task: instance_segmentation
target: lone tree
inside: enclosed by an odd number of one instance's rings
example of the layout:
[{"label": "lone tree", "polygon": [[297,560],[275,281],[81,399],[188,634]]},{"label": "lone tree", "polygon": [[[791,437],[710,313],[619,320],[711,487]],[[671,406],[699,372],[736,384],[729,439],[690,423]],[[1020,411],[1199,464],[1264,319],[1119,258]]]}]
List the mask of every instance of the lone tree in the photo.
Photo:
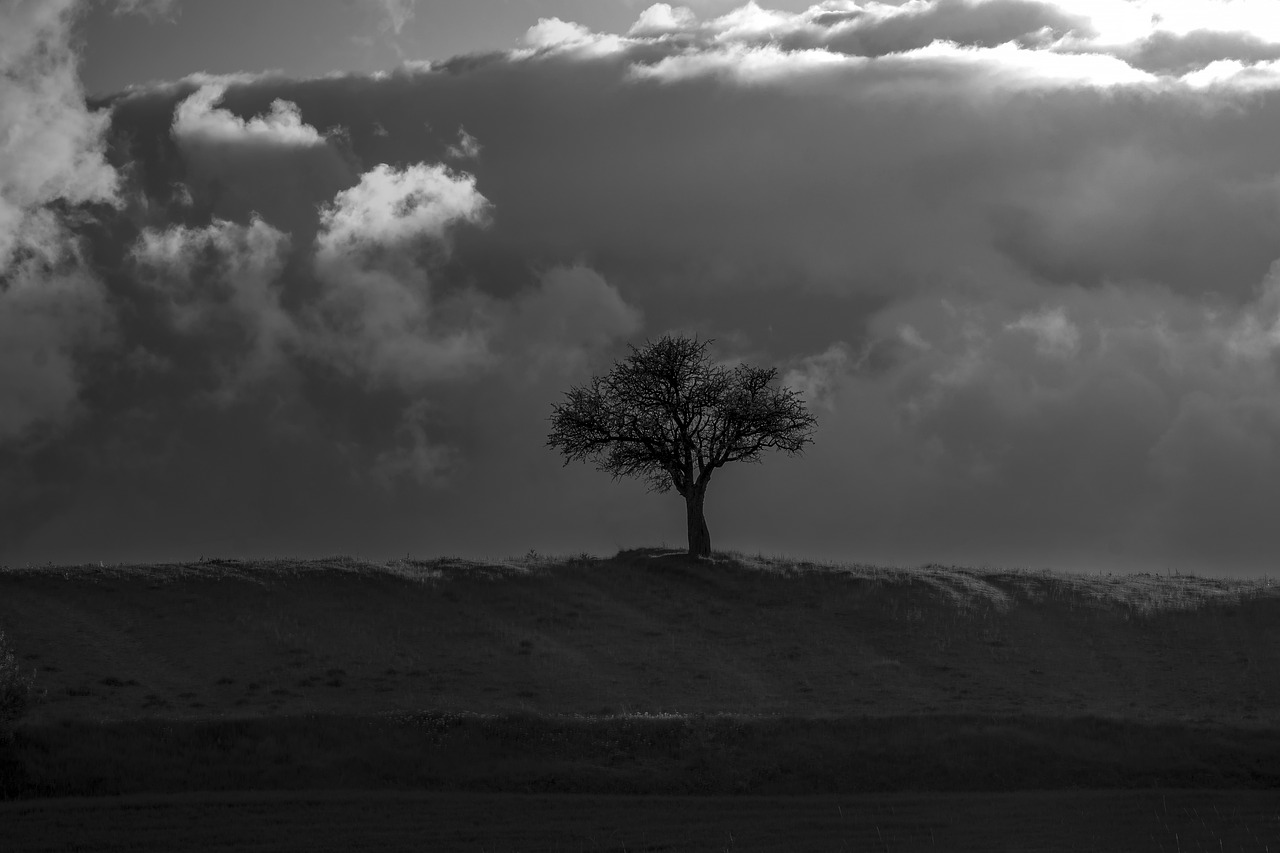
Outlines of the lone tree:
[{"label": "lone tree", "polygon": [[771,387],[777,368],[755,368],[740,364],[731,368],[713,363],[706,350],[712,341],[669,335],[633,351],[606,376],[595,376],[588,385],[571,388],[562,404],[554,404],[547,444],[564,454],[566,463],[589,460],[614,477],[633,476],[647,480],[650,491],[665,492],[672,488],[686,500],[689,555],[707,558],[712,545],[704,513],[704,496],[714,470],[732,461],[758,462],[764,449],[778,449],[795,456],[811,441],[816,422],[794,390]]}]

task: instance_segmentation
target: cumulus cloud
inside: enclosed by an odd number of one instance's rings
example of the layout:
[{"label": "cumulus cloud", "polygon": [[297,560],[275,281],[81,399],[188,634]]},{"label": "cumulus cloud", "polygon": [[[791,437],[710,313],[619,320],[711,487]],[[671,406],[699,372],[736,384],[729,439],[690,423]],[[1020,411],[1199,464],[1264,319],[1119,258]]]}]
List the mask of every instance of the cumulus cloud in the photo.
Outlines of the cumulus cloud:
[{"label": "cumulus cloud", "polygon": [[629,30],[627,35],[647,37],[659,36],[667,34],[685,32],[696,26],[697,18],[692,9],[684,6],[673,7],[666,3],[656,3],[643,11]]},{"label": "cumulus cloud", "polygon": [[0,60],[4,73],[0,78],[0,123],[7,129],[0,141],[0,268],[9,263],[20,242],[30,239],[46,247],[55,234],[47,227],[46,205],[58,200],[73,204],[113,201],[117,183],[116,173],[104,159],[102,139],[109,117],[106,113],[87,110],[77,75],[77,59],[69,44],[69,31],[75,6],[73,2],[21,3],[6,6],[0,38]]},{"label": "cumulus cloud", "polygon": [[233,82],[242,93],[250,86],[249,79],[234,80],[200,78],[198,87],[175,107],[170,131],[188,168],[184,177],[189,190],[218,216],[243,222],[254,212],[289,232],[301,229],[315,216],[307,209],[326,200],[353,181],[353,168],[334,144],[304,120],[297,104],[284,99],[273,99],[265,111],[245,117],[220,104],[229,99]]},{"label": "cumulus cloud", "polygon": [[244,385],[268,378],[284,367],[287,350],[298,344],[299,330],[292,316],[282,307],[280,281],[289,248],[289,237],[255,216],[247,226],[218,219],[203,227],[172,226],[164,230],[144,229],[131,254],[148,282],[160,293],[169,310],[174,327],[183,334],[203,338],[202,353],[215,360],[214,368],[219,385],[210,391],[223,405],[232,401]]},{"label": "cumulus cloud", "polygon": [[323,145],[324,141],[315,128],[303,123],[298,105],[279,99],[273,101],[267,114],[244,120],[227,110],[214,107],[226,94],[226,86],[221,84],[205,84],[178,105],[173,122],[173,134],[182,142],[190,144],[220,144],[235,143],[306,147]]},{"label": "cumulus cloud", "polygon": [[104,157],[104,136],[109,116],[87,109],[77,75],[77,60],[69,39],[75,4],[68,2],[20,2],[7,4],[0,12],[0,149],[0,354],[0,396],[5,402],[0,420],[0,443],[23,436],[38,425],[55,428],[74,409],[82,386],[77,356],[103,342],[113,324],[99,277],[87,266],[79,239],[72,229],[67,207],[95,203],[116,205],[117,174]]},{"label": "cumulus cloud", "polygon": [[542,18],[526,32],[524,39],[526,43],[535,48],[554,47],[577,44],[592,39],[594,35],[590,29],[577,23],[568,22],[556,17]]},{"label": "cumulus cloud", "polygon": [[322,332],[320,352],[342,369],[366,376],[372,381],[412,388],[428,381],[456,376],[485,363],[489,357],[483,328],[476,326],[477,314],[484,309],[468,292],[444,301],[433,297],[429,269],[448,256],[450,231],[459,224],[483,225],[490,204],[476,189],[474,178],[439,166],[418,164],[398,169],[383,164],[364,174],[357,185],[339,193],[321,214],[314,259],[316,275],[323,287],[313,318]]},{"label": "cumulus cloud", "polygon": [[537,23],[529,28],[524,35],[524,43],[529,46],[527,50],[513,54],[519,56],[528,56],[540,51],[576,54],[584,57],[612,55],[622,51],[626,45],[625,39],[615,35],[597,33],[580,24],[554,17],[539,19]]}]

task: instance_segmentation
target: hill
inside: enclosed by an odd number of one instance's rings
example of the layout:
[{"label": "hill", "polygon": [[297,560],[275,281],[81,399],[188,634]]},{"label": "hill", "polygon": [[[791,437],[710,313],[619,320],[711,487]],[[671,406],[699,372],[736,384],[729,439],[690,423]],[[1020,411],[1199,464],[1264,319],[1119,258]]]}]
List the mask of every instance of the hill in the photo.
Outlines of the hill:
[{"label": "hill", "polygon": [[1280,704],[1280,584],[1186,576],[1088,576],[927,566],[912,570],[811,564],[730,554],[699,563],[673,552],[645,548],[606,558],[525,558],[491,563],[448,559],[370,563],[348,558],[313,561],[212,561],[175,565],[12,568],[0,571],[0,624],[23,665],[35,668],[48,698],[30,714],[30,722],[237,718],[305,714],[363,714],[430,709],[456,712],[612,715],[631,713],[771,715],[812,718],[933,714],[1087,716],[1147,723],[1192,722],[1250,727],[1274,725]]},{"label": "hill", "polygon": [[46,695],[0,746],[0,798],[190,791],[385,789],[655,794],[817,794],[906,791],[1010,791],[1037,788],[1280,788],[1280,590],[1269,583],[1180,576],[1083,576],[927,566],[911,570],[811,564],[730,554],[706,562],[648,548],[599,558],[366,562],[350,559],[7,569],[0,573],[0,625]]}]

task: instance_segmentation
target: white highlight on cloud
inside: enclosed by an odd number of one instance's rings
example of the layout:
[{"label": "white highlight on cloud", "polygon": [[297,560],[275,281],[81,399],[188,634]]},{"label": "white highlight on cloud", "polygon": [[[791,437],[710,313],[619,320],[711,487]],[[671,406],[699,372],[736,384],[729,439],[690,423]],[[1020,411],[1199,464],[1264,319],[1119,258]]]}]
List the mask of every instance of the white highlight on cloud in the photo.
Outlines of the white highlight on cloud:
[{"label": "white highlight on cloud", "polygon": [[1096,34],[1092,40],[1096,45],[1120,45],[1135,42],[1159,32],[1183,36],[1195,32],[1246,33],[1266,41],[1280,42],[1280,8],[1269,0],[1056,0],[1054,5],[1061,9],[1087,18]]},{"label": "white highlight on cloud", "polygon": [[[840,58],[870,60],[869,66],[907,63],[942,74],[962,70],[1008,90],[1070,86],[1186,86],[1193,89],[1212,87],[1245,92],[1276,88],[1280,83],[1273,59],[1235,57],[1203,59],[1198,40],[1219,38],[1221,50],[1232,44],[1247,54],[1269,44],[1280,48],[1280,6],[1269,0],[1192,0],[1176,3],[1153,0],[922,0],[896,4],[827,0],[798,13],[767,9],[754,1],[710,20],[700,21],[690,9],[661,3],[645,8],[623,38],[595,33],[578,24],[546,18],[528,32],[527,42],[545,48],[594,46],[597,53],[678,40],[684,50],[637,62],[634,78],[673,81],[711,73],[747,83],[784,80]],[[1179,71],[1161,77],[1135,65],[1149,49]],[[912,81],[899,78],[893,85],[908,86]]]},{"label": "white highlight on cloud", "polygon": [[173,123],[173,135],[181,141],[221,144],[234,143],[252,143],[283,146],[304,147],[324,145],[326,141],[315,128],[303,123],[298,106],[290,101],[275,100],[267,114],[243,120],[226,109],[215,108],[222,99],[227,89],[226,84],[212,83],[203,86],[177,106]]},{"label": "white highlight on cloud", "polygon": [[803,16],[763,9],[754,0],[750,0],[744,5],[708,23],[708,30],[713,33],[714,40],[726,42],[744,42],[774,38],[791,27],[801,24],[804,20]]},{"label": "white highlight on cloud", "polygon": [[931,63],[935,69],[945,72],[963,69],[996,85],[1012,89],[1059,88],[1076,85],[1103,87],[1157,83],[1159,78],[1148,72],[1134,68],[1121,59],[1109,55],[1090,53],[1061,53],[1026,49],[1012,43],[1007,43],[994,47],[972,47],[937,41],[928,46],[899,55],[881,58],[881,62],[910,62]]},{"label": "white highlight on cloud", "polygon": [[54,204],[117,203],[117,175],[104,156],[104,135],[109,118],[106,112],[89,112],[77,74],[77,58],[69,37],[77,5],[71,0],[11,0],[0,5],[0,401],[0,442],[20,437],[37,425],[52,426],[73,412],[81,386],[76,354],[105,341],[113,323],[102,286],[82,258],[78,240]]},{"label": "white highlight on cloud", "polygon": [[1245,63],[1238,60],[1215,60],[1202,68],[1185,74],[1180,78],[1181,82],[1192,89],[1207,90],[1217,89],[1244,92],[1268,91],[1280,88],[1280,60],[1264,61]]},{"label": "white highlight on cloud", "polygon": [[721,48],[668,56],[650,64],[634,64],[631,69],[632,79],[670,83],[706,76],[714,76],[747,84],[788,82],[806,73],[867,65],[868,60],[820,49],[786,50],[770,45],[757,47],[732,44]]},{"label": "white highlight on cloud", "polygon": [[696,27],[697,18],[693,10],[685,6],[674,7],[666,3],[657,3],[643,10],[628,32],[628,36],[657,37],[668,34],[686,32]]},{"label": "white highlight on cloud", "polygon": [[313,266],[323,289],[313,319],[318,353],[345,371],[368,378],[373,383],[413,390],[430,381],[454,378],[486,364],[490,358],[483,329],[476,324],[483,307],[469,291],[444,300],[434,298],[427,268],[449,254],[449,230],[463,222],[481,226],[487,218],[490,203],[476,189],[474,178],[436,165],[416,164],[401,170],[384,164],[364,174],[358,185],[338,193],[331,204],[322,210]]},{"label": "white highlight on cloud", "polygon": [[382,163],[364,174],[356,186],[338,193],[333,203],[321,213],[321,232],[317,239],[317,254],[322,264],[325,259],[358,259],[362,262],[396,259],[386,257],[390,253],[405,253],[427,244],[442,247],[449,227],[460,221],[483,222],[489,203],[476,189],[474,177],[465,173],[455,173],[445,166],[418,163],[400,170]]},{"label": "white highlight on cloud", "polygon": [[20,241],[57,236],[46,227],[51,215],[44,206],[57,200],[77,205],[88,202],[116,202],[117,175],[103,156],[103,137],[110,117],[105,111],[91,112],[85,107],[84,94],[77,76],[77,58],[69,44],[69,31],[76,4],[71,0],[39,2],[8,2],[0,11],[0,141],[0,271],[6,266]]},{"label": "white highlight on cloud", "polygon": [[573,54],[582,57],[595,57],[613,54],[623,50],[630,41],[617,35],[596,33],[581,24],[565,21],[557,17],[539,19],[537,23],[526,31],[523,42],[530,47],[524,51],[516,51],[512,54],[518,58],[526,58],[544,51]]},{"label": "white highlight on cloud", "polygon": [[592,40],[596,35],[588,28],[574,22],[568,22],[556,17],[540,18],[537,23],[528,29],[524,37],[525,43],[534,48],[547,48],[584,43]]}]

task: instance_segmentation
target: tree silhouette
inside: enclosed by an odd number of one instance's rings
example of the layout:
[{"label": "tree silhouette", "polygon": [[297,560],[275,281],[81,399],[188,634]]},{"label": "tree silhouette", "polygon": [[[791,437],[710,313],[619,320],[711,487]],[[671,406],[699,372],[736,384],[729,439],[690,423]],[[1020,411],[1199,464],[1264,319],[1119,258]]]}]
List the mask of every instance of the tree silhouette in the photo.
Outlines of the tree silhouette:
[{"label": "tree silhouette", "polygon": [[817,423],[795,391],[771,387],[777,368],[729,367],[714,363],[706,352],[711,340],[668,335],[633,350],[626,360],[616,363],[609,374],[567,391],[565,403],[554,404],[547,444],[563,453],[566,463],[588,460],[617,479],[627,475],[646,479],[650,491],[665,492],[672,488],[686,500],[689,555],[702,558],[711,555],[711,540],[704,513],[705,492],[714,470],[730,462],[758,462],[764,450],[777,449],[795,456],[810,442]]}]

